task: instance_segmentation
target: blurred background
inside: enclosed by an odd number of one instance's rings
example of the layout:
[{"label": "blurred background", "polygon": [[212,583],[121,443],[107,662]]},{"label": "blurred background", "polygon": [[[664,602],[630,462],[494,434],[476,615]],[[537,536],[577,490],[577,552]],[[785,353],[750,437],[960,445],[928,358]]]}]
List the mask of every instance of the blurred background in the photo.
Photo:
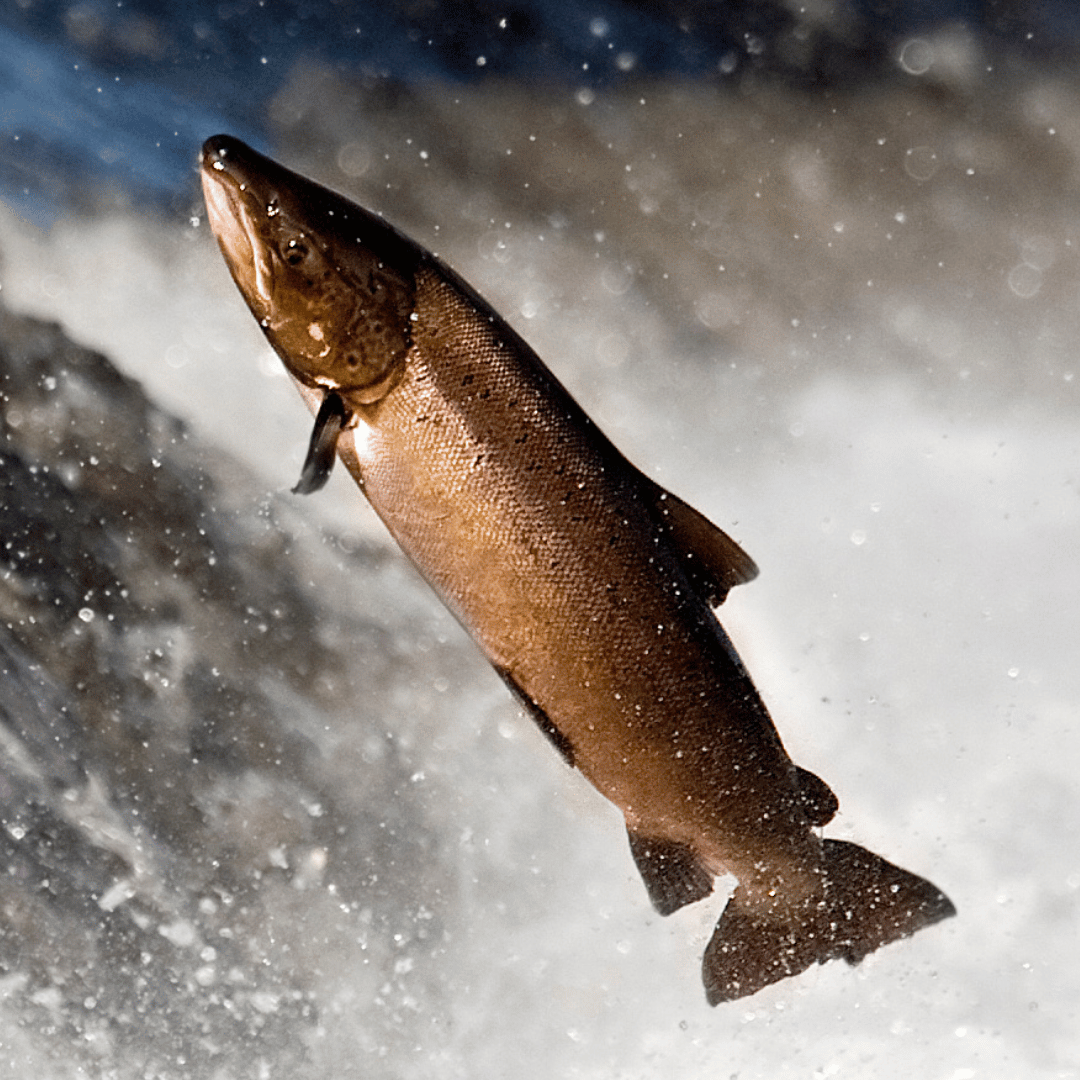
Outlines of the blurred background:
[{"label": "blurred background", "polygon": [[[1077,796],[1080,598],[1080,460],[1076,342],[1080,324],[1080,10],[1065,1],[853,0],[544,2],[10,3],[0,8],[0,663],[0,1073],[54,1078],[649,1077],[1080,1077],[1080,814]],[[720,610],[796,761],[826,778],[842,802],[827,835],[855,840],[936,882],[957,902],[959,917],[850,968],[832,964],[715,1011],[705,1005],[697,968],[725,893],[662,920],[650,910],[617,814],[556,757],[398,553],[345,476],[313,498],[292,497],[311,421],[232,285],[205,222],[195,160],[201,141],[227,131],[374,208],[453,265],[520,331],[632,461],[738,538],[763,571]]]}]

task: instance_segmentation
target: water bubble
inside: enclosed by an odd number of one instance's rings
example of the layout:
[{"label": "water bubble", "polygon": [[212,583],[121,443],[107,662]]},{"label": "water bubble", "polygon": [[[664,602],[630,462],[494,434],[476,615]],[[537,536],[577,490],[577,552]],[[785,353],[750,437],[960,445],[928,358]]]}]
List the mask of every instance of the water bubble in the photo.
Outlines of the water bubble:
[{"label": "water bubble", "polygon": [[165,359],[167,366],[174,370],[178,370],[186,366],[190,361],[190,355],[186,347],[180,344],[174,344],[167,347],[165,354]]},{"label": "water bubble", "polygon": [[601,273],[601,283],[606,291],[614,295],[622,295],[631,287],[633,276],[633,268],[625,265],[606,266]]},{"label": "water bubble", "polygon": [[342,146],[337,155],[337,162],[339,169],[349,177],[358,177],[367,172],[371,164],[371,155],[368,149],[359,143],[355,142],[349,142]]},{"label": "water bubble", "polygon": [[910,148],[905,153],[904,168],[908,175],[920,182],[924,182],[932,178],[938,170],[940,163],[937,153],[929,146],[922,145]]},{"label": "water bubble", "polygon": [[694,307],[697,318],[703,325],[712,330],[718,330],[733,324],[737,324],[739,320],[739,311],[734,297],[729,294],[718,291],[713,291],[700,296],[695,302]]},{"label": "water bubble", "polygon": [[932,44],[924,38],[913,38],[905,42],[901,48],[898,59],[900,65],[907,73],[915,75],[923,75],[930,69],[934,60],[934,49]]},{"label": "water bubble", "polygon": [[1011,269],[1007,278],[1008,287],[1016,296],[1022,299],[1029,299],[1035,296],[1040,290],[1042,282],[1042,271],[1026,262],[1018,264]]}]

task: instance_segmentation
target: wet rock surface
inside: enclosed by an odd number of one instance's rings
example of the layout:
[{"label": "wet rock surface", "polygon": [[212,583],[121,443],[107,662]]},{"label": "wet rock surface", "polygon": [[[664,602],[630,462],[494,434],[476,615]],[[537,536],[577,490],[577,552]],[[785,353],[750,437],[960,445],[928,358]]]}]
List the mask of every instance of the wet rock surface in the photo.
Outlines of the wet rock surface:
[{"label": "wet rock surface", "polygon": [[[357,1047],[392,1044],[402,976],[440,941],[439,901],[448,881],[433,829],[416,802],[394,797],[412,772],[407,744],[423,718],[394,716],[417,674],[410,652],[431,635],[425,599],[412,611],[394,606],[395,638],[367,614],[389,581],[406,573],[378,549],[345,550],[305,530],[304,522],[221,455],[199,444],[103,356],[78,347],[54,326],[0,310],[0,844],[0,986],[33,1038],[61,1035],[66,1059],[75,1045],[117,1075],[259,1076],[259,1061],[274,1061],[274,1075],[302,1076],[325,1023],[327,999],[317,993],[330,952],[371,978],[350,979],[348,1004],[365,1018],[351,1032]],[[338,563],[340,589],[328,606],[312,587],[311,576]],[[369,734],[339,748],[342,726],[368,725]],[[397,597],[421,587],[394,580]]]}]

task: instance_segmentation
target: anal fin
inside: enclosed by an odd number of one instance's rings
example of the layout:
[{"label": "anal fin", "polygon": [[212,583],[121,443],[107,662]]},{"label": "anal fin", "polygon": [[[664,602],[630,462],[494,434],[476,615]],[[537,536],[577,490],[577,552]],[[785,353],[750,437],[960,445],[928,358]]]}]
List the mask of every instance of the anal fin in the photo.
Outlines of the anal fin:
[{"label": "anal fin", "polygon": [[701,864],[689,846],[675,841],[644,837],[628,830],[631,853],[644,881],[652,905],[659,914],[667,916],[689,903],[695,902],[709,895],[713,888],[713,877]]}]

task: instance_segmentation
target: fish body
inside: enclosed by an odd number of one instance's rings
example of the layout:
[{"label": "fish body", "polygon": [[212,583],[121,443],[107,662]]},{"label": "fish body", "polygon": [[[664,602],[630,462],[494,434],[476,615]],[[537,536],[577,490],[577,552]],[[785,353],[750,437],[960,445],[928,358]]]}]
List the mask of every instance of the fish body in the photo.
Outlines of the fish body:
[{"label": "fish body", "polygon": [[950,901],[933,885],[854,845],[822,839],[816,830],[834,815],[838,802],[826,783],[792,763],[760,696],[714,612],[732,586],[752,580],[758,569],[733,539],[635,468],[606,438],[519,335],[453,270],[374,215],[225,135],[203,146],[202,174],[209,219],[233,278],[318,418],[299,491],[314,491],[325,481],[336,451],[394,538],[466,629],[562,755],[624,813],[632,852],[654,906],[665,915],[712,892],[713,877],[730,872],[739,882],[704,955],[703,974],[709,1002],[731,1000],[832,957],[856,962],[876,947],[954,914]]}]

